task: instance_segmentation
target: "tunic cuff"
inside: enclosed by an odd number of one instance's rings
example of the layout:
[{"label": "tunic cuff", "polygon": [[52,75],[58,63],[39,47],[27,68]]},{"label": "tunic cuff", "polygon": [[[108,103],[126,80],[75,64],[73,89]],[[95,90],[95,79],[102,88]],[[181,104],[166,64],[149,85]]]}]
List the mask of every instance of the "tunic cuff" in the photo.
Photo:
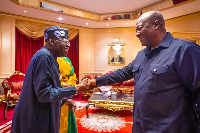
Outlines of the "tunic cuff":
[{"label": "tunic cuff", "polygon": [[107,80],[105,76],[101,76],[101,77],[96,78],[96,86],[101,86],[107,84]]},{"label": "tunic cuff", "polygon": [[76,90],[75,86],[71,86],[69,87],[65,87],[61,88],[62,94],[62,98],[63,96],[62,100],[71,99],[72,99],[76,92]]}]

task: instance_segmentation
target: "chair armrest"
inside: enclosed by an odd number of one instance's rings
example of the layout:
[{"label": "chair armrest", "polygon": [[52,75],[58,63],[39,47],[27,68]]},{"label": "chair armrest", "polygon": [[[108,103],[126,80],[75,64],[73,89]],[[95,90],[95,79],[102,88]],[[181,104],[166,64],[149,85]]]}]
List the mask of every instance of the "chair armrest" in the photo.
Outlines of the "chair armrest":
[{"label": "chair armrest", "polygon": [[5,98],[8,98],[11,93],[11,87],[8,80],[6,79],[2,82],[2,86],[4,89]]},{"label": "chair armrest", "polygon": [[2,83],[2,87],[5,89],[6,89],[10,90],[10,86],[8,80],[4,80]]}]

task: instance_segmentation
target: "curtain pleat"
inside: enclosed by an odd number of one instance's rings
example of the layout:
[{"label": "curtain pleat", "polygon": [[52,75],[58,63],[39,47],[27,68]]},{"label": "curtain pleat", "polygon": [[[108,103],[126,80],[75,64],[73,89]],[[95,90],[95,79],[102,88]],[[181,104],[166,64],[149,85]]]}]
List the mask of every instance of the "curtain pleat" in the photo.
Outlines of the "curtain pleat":
[{"label": "curtain pleat", "polygon": [[[44,46],[44,37],[33,38],[28,36],[23,33],[16,27],[16,42],[15,65],[15,69],[16,71],[20,71],[24,73],[26,73],[27,68],[32,57],[36,52]],[[73,35],[73,39],[70,40],[70,44],[71,44],[67,57],[69,57],[72,63],[75,70],[75,72],[78,78],[79,70],[79,35],[77,34],[78,30],[72,30],[71,33],[71,38]]]},{"label": "curtain pleat", "polygon": [[70,45],[69,52],[67,56],[71,61],[74,68],[74,72],[75,72],[77,79],[79,76],[79,34],[78,34],[71,40],[70,41]]},{"label": "curtain pleat", "polygon": [[44,37],[34,38],[29,37],[24,34],[18,29],[16,27],[16,41],[15,58],[15,70],[18,71],[23,72],[21,73],[26,73],[27,68],[32,57],[38,50],[44,46]]},{"label": "curtain pleat", "polygon": [[[52,26],[53,25],[49,25],[42,23],[37,23],[28,21],[20,20],[16,19],[16,48],[15,65],[15,69],[16,71],[20,71],[24,73],[26,72],[27,68],[32,57],[40,48],[44,46],[44,37],[43,37],[45,29]],[[73,66],[74,66],[75,72],[78,78],[79,68],[79,39],[78,34],[79,30],[78,29],[68,28],[69,39],[71,44],[69,51],[68,56],[72,62]]]},{"label": "curtain pleat", "polygon": [[37,23],[26,21],[20,20],[16,20],[15,23],[17,28],[21,30],[20,31],[29,37],[34,38],[42,37],[44,35],[44,31],[46,28],[51,26],[52,25],[40,24],[42,23]]},{"label": "curtain pleat", "polygon": [[69,40],[73,40],[78,34],[79,31],[76,29],[68,29],[69,39]]},{"label": "curtain pleat", "polygon": [[[21,20],[16,19],[15,24],[16,22],[16,27],[23,33],[27,36],[32,38],[36,38],[41,37],[44,35],[44,30],[49,27],[53,26],[52,25],[48,25],[43,23],[38,23],[32,22]],[[68,28],[69,40],[73,39],[78,33],[78,29]],[[63,27],[66,28],[68,27]]]}]

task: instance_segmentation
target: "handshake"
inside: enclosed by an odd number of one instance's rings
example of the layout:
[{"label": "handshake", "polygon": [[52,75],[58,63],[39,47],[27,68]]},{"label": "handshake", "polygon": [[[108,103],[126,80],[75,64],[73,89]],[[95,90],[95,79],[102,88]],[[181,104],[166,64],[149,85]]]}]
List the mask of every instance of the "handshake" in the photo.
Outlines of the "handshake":
[{"label": "handshake", "polygon": [[83,92],[94,89],[96,86],[96,79],[91,79],[91,80],[86,78],[82,80],[79,84],[74,87],[76,87],[76,91],[79,92]]},{"label": "handshake", "polygon": [[[96,86],[96,79],[92,79],[92,80],[86,78],[82,80],[79,84],[75,86],[76,90],[76,92],[83,92],[94,89]],[[76,109],[76,105],[74,101],[71,99],[69,99],[64,103],[69,107],[70,111],[74,113],[75,109]],[[71,85],[68,84],[62,84],[62,87],[67,87]]]},{"label": "handshake", "polygon": [[[80,83],[75,86],[77,92],[83,92],[94,89],[96,86],[96,79],[91,79],[91,80],[86,78],[84,79],[80,82]],[[68,87],[67,84],[66,85],[62,85],[62,87]]]}]

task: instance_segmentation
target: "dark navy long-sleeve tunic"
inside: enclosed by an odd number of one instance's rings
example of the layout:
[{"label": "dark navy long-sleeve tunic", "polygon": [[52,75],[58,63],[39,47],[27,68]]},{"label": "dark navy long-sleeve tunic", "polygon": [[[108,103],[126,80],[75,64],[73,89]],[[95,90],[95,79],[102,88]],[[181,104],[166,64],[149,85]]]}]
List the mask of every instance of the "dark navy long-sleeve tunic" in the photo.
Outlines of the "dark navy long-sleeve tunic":
[{"label": "dark navy long-sleeve tunic", "polygon": [[32,58],[26,73],[25,79],[19,100],[15,108],[13,117],[12,122],[11,133],[59,133],[60,117],[60,112],[61,104],[62,100],[72,97],[76,91],[75,87],[69,87],[61,88],[60,79],[59,69],[56,60],[50,52],[44,47],[37,51]]},{"label": "dark navy long-sleeve tunic", "polygon": [[200,46],[191,42],[184,40],[173,38],[169,32],[165,37],[159,45],[159,46],[151,51],[150,48],[146,48],[140,51],[137,55],[133,62],[121,69],[116,70],[114,73],[101,77],[97,78],[96,82],[98,86],[112,84],[118,82],[124,81],[129,79],[134,78],[134,100],[133,123],[133,133],[197,133],[198,120],[198,116],[200,116]]}]

